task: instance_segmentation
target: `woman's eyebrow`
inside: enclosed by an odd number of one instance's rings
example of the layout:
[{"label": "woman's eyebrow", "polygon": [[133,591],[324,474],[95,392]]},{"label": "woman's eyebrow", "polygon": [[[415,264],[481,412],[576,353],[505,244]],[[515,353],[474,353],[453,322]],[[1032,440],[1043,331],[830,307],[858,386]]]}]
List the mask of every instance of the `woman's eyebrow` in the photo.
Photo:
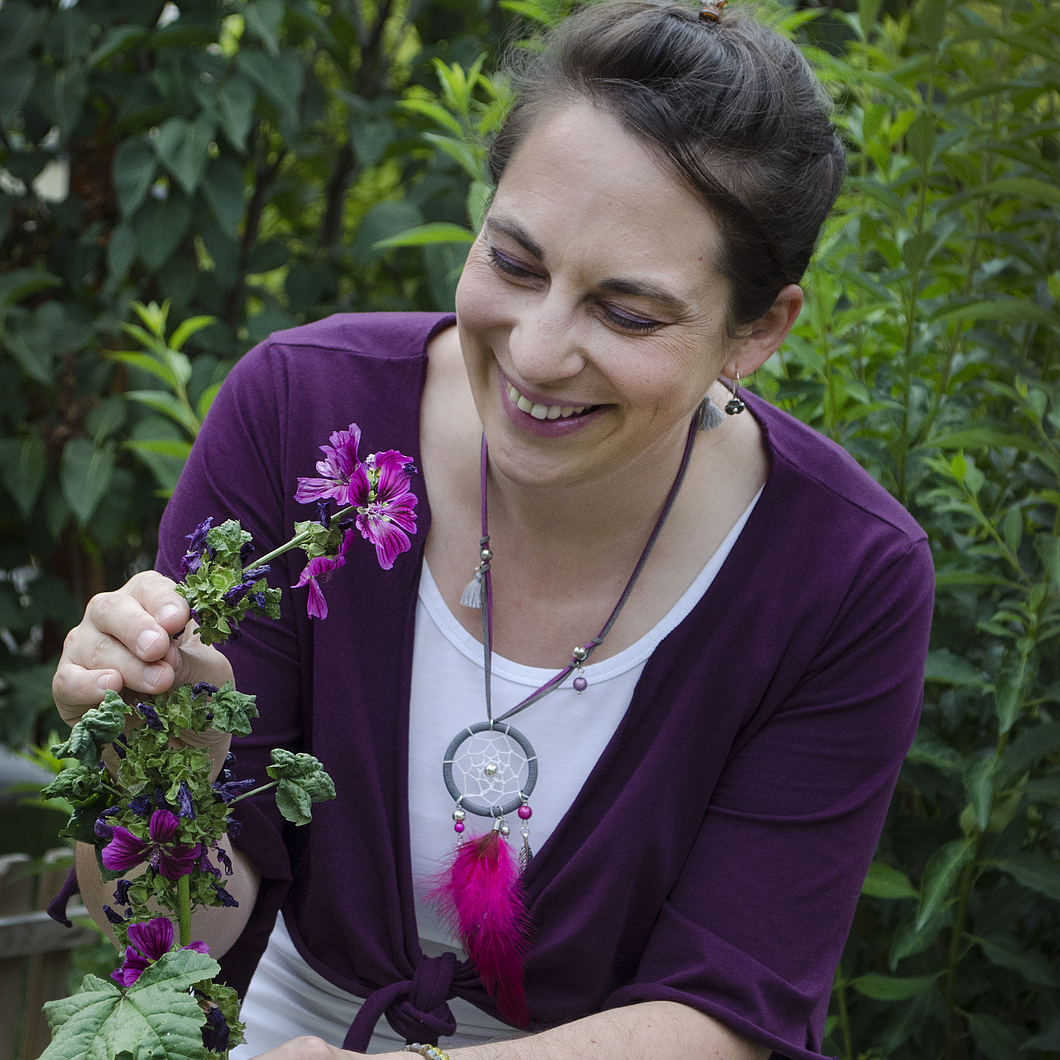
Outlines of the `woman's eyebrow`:
[{"label": "woman's eyebrow", "polygon": [[[691,311],[689,305],[683,300],[664,288],[648,282],[615,277],[603,279],[598,285],[599,289],[606,293],[648,298],[676,316],[682,316]],[[516,222],[490,216],[484,222],[484,228],[497,231],[512,239],[536,259],[540,262],[544,257],[544,249]]]},{"label": "woman's eyebrow", "polygon": [[512,239],[539,261],[543,259],[544,253],[543,248],[534,240],[530,236],[520,224],[492,217],[485,218],[484,227],[491,230],[496,230]]},{"label": "woman's eyebrow", "polygon": [[597,286],[603,291],[608,293],[647,298],[675,315],[682,316],[691,311],[689,305],[683,300],[664,288],[651,283],[621,278],[605,278]]}]

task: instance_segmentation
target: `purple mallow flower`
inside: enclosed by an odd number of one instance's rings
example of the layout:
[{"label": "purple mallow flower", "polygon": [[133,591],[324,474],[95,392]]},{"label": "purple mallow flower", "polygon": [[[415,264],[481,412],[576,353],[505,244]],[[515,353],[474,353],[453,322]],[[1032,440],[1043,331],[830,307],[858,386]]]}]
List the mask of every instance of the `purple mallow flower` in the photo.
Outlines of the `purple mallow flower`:
[{"label": "purple mallow flower", "polygon": [[202,695],[212,695],[218,691],[218,687],[204,681],[195,683],[192,687],[191,692],[193,698],[197,698]]},{"label": "purple mallow flower", "polygon": [[190,789],[186,781],[181,780],[179,785],[177,797],[177,807],[179,817],[194,819],[196,815]]},{"label": "purple mallow flower", "polygon": [[144,719],[149,729],[159,731],[163,729],[163,724],[155,708],[148,704],[140,702],[136,704],[136,709]]},{"label": "purple mallow flower", "polygon": [[132,798],[127,806],[132,812],[141,817],[147,816],[151,809],[153,804],[151,798],[143,793]]},{"label": "purple mallow flower", "polygon": [[[122,966],[111,973],[111,978],[126,987],[132,986],[149,966],[171,950],[174,938],[173,924],[168,918],[160,917],[149,921],[130,925],[127,932],[128,941]],[[209,952],[206,942],[196,941],[183,948],[205,954]]]},{"label": "purple mallow flower", "polygon": [[182,576],[195,573],[199,570],[201,563],[201,558],[204,551],[212,558],[213,553],[207,543],[207,535],[212,525],[212,517],[208,517],[196,529],[192,534],[186,536],[190,543],[188,551],[182,559],[180,566],[180,572]]},{"label": "purple mallow flower", "polygon": [[114,898],[117,903],[121,905],[129,905],[129,891],[132,885],[131,880],[119,879],[116,883],[116,888],[114,892]]},{"label": "purple mallow flower", "polygon": [[230,1039],[230,1029],[219,1007],[212,1005],[208,1011],[202,1031],[202,1040],[206,1049],[224,1054],[228,1051]]},{"label": "purple mallow flower", "polygon": [[369,502],[366,496],[359,509],[355,524],[363,537],[375,545],[379,566],[385,570],[391,569],[397,556],[412,547],[409,536],[416,528],[415,507],[418,499],[409,488],[409,475],[404,469],[410,459],[394,449],[374,455],[374,468],[378,473],[374,499]]},{"label": "purple mallow flower", "polygon": [[216,895],[220,900],[223,907],[228,908],[235,908],[239,906],[239,902],[226,890],[222,884],[214,883],[213,885]]},{"label": "purple mallow flower", "polygon": [[[247,791],[254,787],[257,782],[252,779],[245,780],[228,780],[221,782],[216,782],[211,786],[217,799],[226,804],[230,803]],[[229,770],[224,771],[230,774]]]},{"label": "purple mallow flower", "polygon": [[356,424],[351,423],[348,430],[332,432],[329,445],[319,447],[326,457],[315,465],[321,478],[299,477],[295,499],[301,503],[307,503],[332,497],[342,507],[354,502],[350,498],[351,483],[361,466],[357,456],[357,450],[360,439],[360,431]]},{"label": "purple mallow flower", "polygon": [[338,552],[335,556],[318,556],[308,562],[293,589],[309,585],[309,596],[307,604],[307,612],[311,618],[325,619],[328,612],[327,605],[318,581],[328,581],[333,573],[345,564],[345,556],[353,533],[349,530],[344,536]]},{"label": "purple mallow flower", "polygon": [[109,871],[123,872],[146,861],[152,870],[170,880],[176,880],[193,870],[200,849],[198,844],[180,844],[174,842],[179,825],[179,819],[168,810],[156,810],[151,817],[149,825],[149,840],[145,842],[122,826],[114,826],[112,837],[101,853],[103,865]]}]

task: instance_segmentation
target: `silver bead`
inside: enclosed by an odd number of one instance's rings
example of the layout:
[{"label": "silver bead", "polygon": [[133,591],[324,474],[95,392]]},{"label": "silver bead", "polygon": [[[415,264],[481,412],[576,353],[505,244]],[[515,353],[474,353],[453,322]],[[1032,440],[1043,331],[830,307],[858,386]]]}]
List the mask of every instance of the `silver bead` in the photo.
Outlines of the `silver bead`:
[{"label": "silver bead", "polygon": [[498,771],[498,765],[495,763],[488,763],[484,768],[484,774],[487,776],[494,776]]},{"label": "silver bead", "polygon": [[499,831],[502,836],[508,836],[510,833],[510,826],[506,822],[502,821],[499,828]]},{"label": "silver bead", "polygon": [[453,810],[452,817],[454,821],[462,821],[465,819],[466,815],[465,811],[459,807]]},{"label": "silver bead", "polygon": [[585,660],[588,656],[588,652],[585,648],[578,646],[573,649],[572,656],[575,660],[580,662]]},{"label": "silver bead", "polygon": [[491,550],[487,548],[481,549],[480,556],[481,560],[488,563],[493,558],[493,554]]}]

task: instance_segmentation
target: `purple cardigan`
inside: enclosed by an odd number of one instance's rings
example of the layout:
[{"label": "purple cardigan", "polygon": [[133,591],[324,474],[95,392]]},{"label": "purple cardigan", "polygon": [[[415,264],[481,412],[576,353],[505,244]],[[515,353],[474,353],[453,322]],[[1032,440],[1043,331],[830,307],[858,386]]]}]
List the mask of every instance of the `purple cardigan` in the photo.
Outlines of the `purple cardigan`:
[{"label": "purple cardigan", "polygon": [[[766,486],[734,548],[702,600],[648,660],[628,711],[577,798],[523,876],[532,932],[524,983],[534,1030],[643,1000],[670,1000],[691,1005],[792,1060],[817,1059],[832,979],[899,770],[918,721],[933,593],[933,570],[926,537],[911,517],[840,448],[785,414],[749,395],[746,402],[765,432],[772,460]],[[408,1038],[425,1041],[453,1031],[445,1000],[458,995],[497,1015],[470,964],[421,955],[414,913],[408,825],[408,711],[415,613],[431,483],[418,479],[420,532],[391,571],[380,571],[369,543],[357,541],[326,590],[331,614],[324,623],[307,619],[303,592],[284,592],[282,621],[249,620],[227,649],[241,690],[257,694],[260,715],[252,736],[236,741],[237,776],[263,778],[272,746],[311,751],[333,776],[340,797],[317,806],[309,827],[285,825],[268,795],[240,803],[238,845],[264,874],[260,897],[244,936],[223,962],[230,982],[244,990],[281,906],[296,945],[311,966],[337,986],[368,1000],[346,1044],[362,1051],[380,1014]],[[298,475],[310,475],[330,432],[358,422],[364,452],[395,447],[419,460],[419,413],[427,340],[454,320],[437,314],[340,315],[275,335],[241,359],[219,393],[163,521],[157,567],[173,576],[190,534],[203,518],[239,518],[262,552],[289,538],[293,522],[313,514],[292,500]],[[274,564],[271,584],[291,586],[305,561],[299,551]]]}]

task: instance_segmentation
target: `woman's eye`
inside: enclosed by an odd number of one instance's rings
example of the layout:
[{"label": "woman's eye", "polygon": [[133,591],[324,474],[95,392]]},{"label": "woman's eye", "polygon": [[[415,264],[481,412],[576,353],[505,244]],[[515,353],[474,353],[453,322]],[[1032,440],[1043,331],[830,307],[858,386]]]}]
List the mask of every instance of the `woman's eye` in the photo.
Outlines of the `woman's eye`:
[{"label": "woman's eye", "polygon": [[491,265],[500,272],[506,275],[517,278],[536,278],[537,274],[532,270],[526,267],[516,260],[500,252],[495,247],[489,247],[489,257]]},{"label": "woman's eye", "polygon": [[662,322],[652,319],[636,316],[616,309],[601,302],[601,310],[606,320],[614,326],[629,332],[647,332],[655,330],[662,326]]}]

